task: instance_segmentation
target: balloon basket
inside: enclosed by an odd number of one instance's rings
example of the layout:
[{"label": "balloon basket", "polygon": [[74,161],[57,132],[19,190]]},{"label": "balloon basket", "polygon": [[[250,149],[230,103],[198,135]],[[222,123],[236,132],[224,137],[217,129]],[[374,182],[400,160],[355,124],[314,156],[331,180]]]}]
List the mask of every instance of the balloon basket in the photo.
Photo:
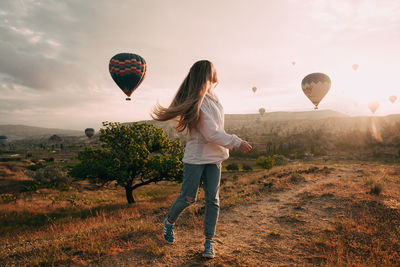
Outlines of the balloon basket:
[{"label": "balloon basket", "polygon": [[128,97],[127,96],[126,101],[130,101],[132,99]]},{"label": "balloon basket", "polygon": [[314,110],[318,110],[318,107],[316,106],[315,105]]}]

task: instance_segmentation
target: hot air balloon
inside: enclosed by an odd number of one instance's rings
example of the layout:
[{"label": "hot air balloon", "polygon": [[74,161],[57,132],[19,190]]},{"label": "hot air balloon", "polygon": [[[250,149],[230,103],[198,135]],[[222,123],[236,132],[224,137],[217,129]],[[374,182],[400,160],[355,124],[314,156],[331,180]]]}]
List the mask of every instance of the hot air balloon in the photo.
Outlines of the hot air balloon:
[{"label": "hot air balloon", "polygon": [[397,96],[393,96],[395,95],[391,96],[390,95],[389,99],[392,104],[397,100]]},{"label": "hot air balloon", "polygon": [[138,55],[129,53],[121,53],[112,57],[109,63],[109,71],[112,77],[115,82],[127,96],[126,100],[131,100],[130,97],[134,91],[141,83],[145,77],[147,68],[146,63],[144,59]]},{"label": "hot air balloon", "polygon": [[293,67],[296,63],[295,61],[292,61],[292,62]]},{"label": "hot air balloon", "polygon": [[0,145],[6,145],[8,137],[7,139],[7,136],[3,135],[2,135],[0,137]]},{"label": "hot air balloon", "polygon": [[260,108],[259,111],[260,115],[262,116],[265,112],[265,108]]},{"label": "hot air balloon", "polygon": [[375,114],[376,110],[379,108],[379,102],[375,101],[376,102],[370,102],[368,105],[368,107],[373,114]]},{"label": "hot air balloon", "polygon": [[85,131],[85,135],[89,138],[91,138],[94,134],[95,132],[93,128],[86,128]]},{"label": "hot air balloon", "polygon": [[255,93],[257,91],[257,87],[254,86],[252,89],[253,92]]},{"label": "hot air balloon", "polygon": [[329,77],[325,74],[321,73],[311,73],[303,78],[301,85],[304,93],[316,107],[313,109],[318,109],[318,106],[320,102],[328,92],[331,86],[331,81]]},{"label": "hot air balloon", "polygon": [[357,64],[353,64],[352,67],[352,69],[356,71],[359,67],[359,65]]}]

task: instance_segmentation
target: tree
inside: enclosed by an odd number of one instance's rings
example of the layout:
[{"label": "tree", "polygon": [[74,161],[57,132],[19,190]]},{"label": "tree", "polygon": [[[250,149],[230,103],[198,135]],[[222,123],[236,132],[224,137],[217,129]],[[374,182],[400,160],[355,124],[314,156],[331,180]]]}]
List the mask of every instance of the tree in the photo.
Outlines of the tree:
[{"label": "tree", "polygon": [[184,150],[179,140],[171,140],[164,134],[163,130],[146,123],[141,124],[135,123],[128,125],[123,125],[119,123],[107,122],[103,122],[104,128],[100,129],[100,141],[102,145],[101,149],[97,149],[87,148],[79,153],[78,158],[81,161],[71,170],[70,175],[76,178],[87,179],[93,183],[100,183],[105,184],[114,181],[120,186],[125,188],[127,201],[130,204],[135,202],[132,192],[137,188],[155,182],[164,180],[181,182],[183,173],[183,165],[181,161]]}]

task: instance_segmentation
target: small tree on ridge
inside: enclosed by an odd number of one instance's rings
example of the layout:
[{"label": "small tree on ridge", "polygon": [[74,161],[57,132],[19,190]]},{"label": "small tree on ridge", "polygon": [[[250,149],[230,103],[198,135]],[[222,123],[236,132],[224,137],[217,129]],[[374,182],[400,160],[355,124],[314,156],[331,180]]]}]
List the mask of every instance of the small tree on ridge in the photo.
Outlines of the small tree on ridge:
[{"label": "small tree on ridge", "polygon": [[100,131],[100,142],[102,142],[102,149],[97,149],[87,148],[79,153],[78,158],[81,161],[71,170],[70,175],[76,178],[83,179],[88,179],[92,183],[100,183],[104,184],[108,182],[115,181],[119,185],[125,188],[127,201],[130,204],[135,202],[132,192],[137,188],[151,183],[164,180],[175,181],[182,181],[183,165],[181,161],[184,150],[179,140],[171,140],[164,134],[163,130],[152,125],[144,123],[143,124],[135,123],[128,125],[112,122],[103,122],[103,127]]}]

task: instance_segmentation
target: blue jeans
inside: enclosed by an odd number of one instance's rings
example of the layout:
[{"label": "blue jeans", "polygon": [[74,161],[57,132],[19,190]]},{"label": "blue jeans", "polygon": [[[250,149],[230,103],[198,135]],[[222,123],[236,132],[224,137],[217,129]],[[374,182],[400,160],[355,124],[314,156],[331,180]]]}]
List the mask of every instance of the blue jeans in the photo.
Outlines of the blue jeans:
[{"label": "blue jeans", "polygon": [[209,164],[197,165],[184,163],[183,180],[180,194],[175,201],[169,211],[167,217],[170,222],[175,222],[182,211],[187,207],[195,202],[196,197],[201,178],[203,178],[203,186],[205,194],[206,208],[205,206],[204,229],[204,234],[206,238],[210,238],[214,237],[216,225],[219,213],[219,189],[221,173],[221,164]]}]

